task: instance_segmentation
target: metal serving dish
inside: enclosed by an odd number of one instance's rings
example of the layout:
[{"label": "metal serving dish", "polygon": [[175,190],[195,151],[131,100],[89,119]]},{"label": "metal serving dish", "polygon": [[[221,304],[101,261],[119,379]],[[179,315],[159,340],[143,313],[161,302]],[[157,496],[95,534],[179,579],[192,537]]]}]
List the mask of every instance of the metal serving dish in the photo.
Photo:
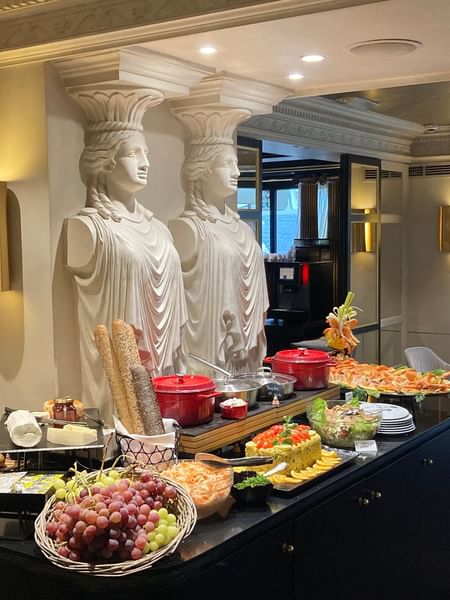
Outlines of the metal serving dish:
[{"label": "metal serving dish", "polygon": [[236,377],[225,379],[214,379],[216,391],[220,395],[216,400],[216,410],[222,399],[233,398],[240,398],[247,401],[249,408],[255,406],[258,398],[258,392],[261,386],[255,381],[253,379]]},{"label": "metal serving dish", "polygon": [[215,410],[220,413],[220,402],[225,399],[232,398],[240,398],[247,402],[249,408],[255,406],[258,395],[258,391],[261,386],[257,381],[247,376],[242,377],[233,375],[221,367],[201,357],[189,353],[188,356],[197,361],[222,374],[222,378],[214,379],[216,392],[221,395],[215,401]]},{"label": "metal serving dish", "polygon": [[258,399],[265,400],[272,400],[276,395],[279,400],[287,398],[294,392],[294,386],[296,382],[296,377],[286,374],[272,372],[271,367],[262,367],[255,373],[242,375],[238,376],[238,379],[256,382],[260,387],[257,394]]}]

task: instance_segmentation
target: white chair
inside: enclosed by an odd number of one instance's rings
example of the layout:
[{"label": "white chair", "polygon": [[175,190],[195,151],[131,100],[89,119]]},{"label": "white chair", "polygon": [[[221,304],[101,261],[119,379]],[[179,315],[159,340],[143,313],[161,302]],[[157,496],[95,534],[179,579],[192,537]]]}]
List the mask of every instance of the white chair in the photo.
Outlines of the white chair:
[{"label": "white chair", "polygon": [[430,371],[440,369],[450,370],[450,363],[446,362],[431,349],[427,347],[411,347],[404,350],[405,356],[408,366],[420,372]]}]

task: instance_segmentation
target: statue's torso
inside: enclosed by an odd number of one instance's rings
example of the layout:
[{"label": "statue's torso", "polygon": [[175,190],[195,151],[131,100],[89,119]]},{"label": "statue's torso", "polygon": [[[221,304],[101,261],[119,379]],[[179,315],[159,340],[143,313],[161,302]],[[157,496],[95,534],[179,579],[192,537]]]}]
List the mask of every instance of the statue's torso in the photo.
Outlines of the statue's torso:
[{"label": "statue's torso", "polygon": [[81,342],[81,361],[84,393],[94,397],[98,378],[103,381],[99,359],[92,334],[96,325],[102,323],[109,328],[113,319],[122,319],[143,330],[142,346],[149,351],[154,369],[154,376],[174,372],[174,358],[182,356],[182,331],[187,317],[180,261],[167,226],[154,218],[148,219],[143,215],[137,215],[138,220],[123,219],[119,222],[104,219],[95,213],[89,216],[94,227],[96,239],[94,255],[88,270],[84,269],[82,275],[75,275],[78,298],[78,314]]},{"label": "statue's torso", "polygon": [[196,249],[196,260],[192,267],[184,271],[183,275],[189,316],[186,334],[186,344],[188,351],[200,355],[225,368],[236,371],[253,370],[259,367],[266,350],[264,330],[264,314],[268,307],[265,273],[261,250],[248,226],[240,220],[234,212],[228,209],[223,216],[219,214],[215,221],[211,222],[189,213],[181,218],[187,226],[195,229]]}]

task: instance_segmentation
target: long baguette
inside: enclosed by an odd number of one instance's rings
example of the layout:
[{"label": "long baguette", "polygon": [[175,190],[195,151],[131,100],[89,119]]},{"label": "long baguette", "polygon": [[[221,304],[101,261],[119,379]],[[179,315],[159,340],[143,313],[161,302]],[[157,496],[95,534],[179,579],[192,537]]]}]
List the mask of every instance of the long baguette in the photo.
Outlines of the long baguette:
[{"label": "long baguette", "polygon": [[144,426],[137,406],[137,402],[130,368],[140,365],[140,359],[132,327],[123,320],[114,320],[112,323],[112,336],[120,373],[124,389],[130,415],[133,426],[131,433],[145,435]]},{"label": "long baguette", "polygon": [[124,389],[113,345],[112,344],[107,327],[104,325],[96,325],[94,332],[94,336],[96,345],[99,352],[111,392],[112,398],[116,408],[119,419],[127,430],[131,433],[133,425],[129,411]]},{"label": "long baguette", "polygon": [[143,422],[146,435],[159,435],[165,432],[160,409],[149,373],[144,366],[140,365],[131,368],[131,372],[133,379],[137,402],[138,409],[140,413]]}]

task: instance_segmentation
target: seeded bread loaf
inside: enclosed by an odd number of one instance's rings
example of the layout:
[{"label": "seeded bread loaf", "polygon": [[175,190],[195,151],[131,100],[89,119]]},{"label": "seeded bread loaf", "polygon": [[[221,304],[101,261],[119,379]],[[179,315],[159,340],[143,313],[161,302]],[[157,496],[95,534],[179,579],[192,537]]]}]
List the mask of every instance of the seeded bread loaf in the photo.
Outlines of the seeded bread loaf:
[{"label": "seeded bread loaf", "polygon": [[151,379],[147,369],[144,366],[140,365],[131,368],[131,372],[134,384],[138,409],[143,422],[145,433],[147,435],[159,435],[164,433],[164,427],[160,410],[156,397]]},{"label": "seeded bread loaf", "polygon": [[95,341],[99,352],[111,392],[112,397],[119,419],[127,430],[132,434],[133,424],[130,414],[123,384],[114,348],[110,338],[108,330],[105,325],[97,325],[94,332]]},{"label": "seeded bread loaf", "polygon": [[114,320],[112,323],[112,337],[125,395],[132,424],[132,433],[141,435],[145,435],[144,425],[139,411],[131,372],[131,368],[141,365],[141,363],[137,346],[135,339],[133,328],[123,320]]}]

